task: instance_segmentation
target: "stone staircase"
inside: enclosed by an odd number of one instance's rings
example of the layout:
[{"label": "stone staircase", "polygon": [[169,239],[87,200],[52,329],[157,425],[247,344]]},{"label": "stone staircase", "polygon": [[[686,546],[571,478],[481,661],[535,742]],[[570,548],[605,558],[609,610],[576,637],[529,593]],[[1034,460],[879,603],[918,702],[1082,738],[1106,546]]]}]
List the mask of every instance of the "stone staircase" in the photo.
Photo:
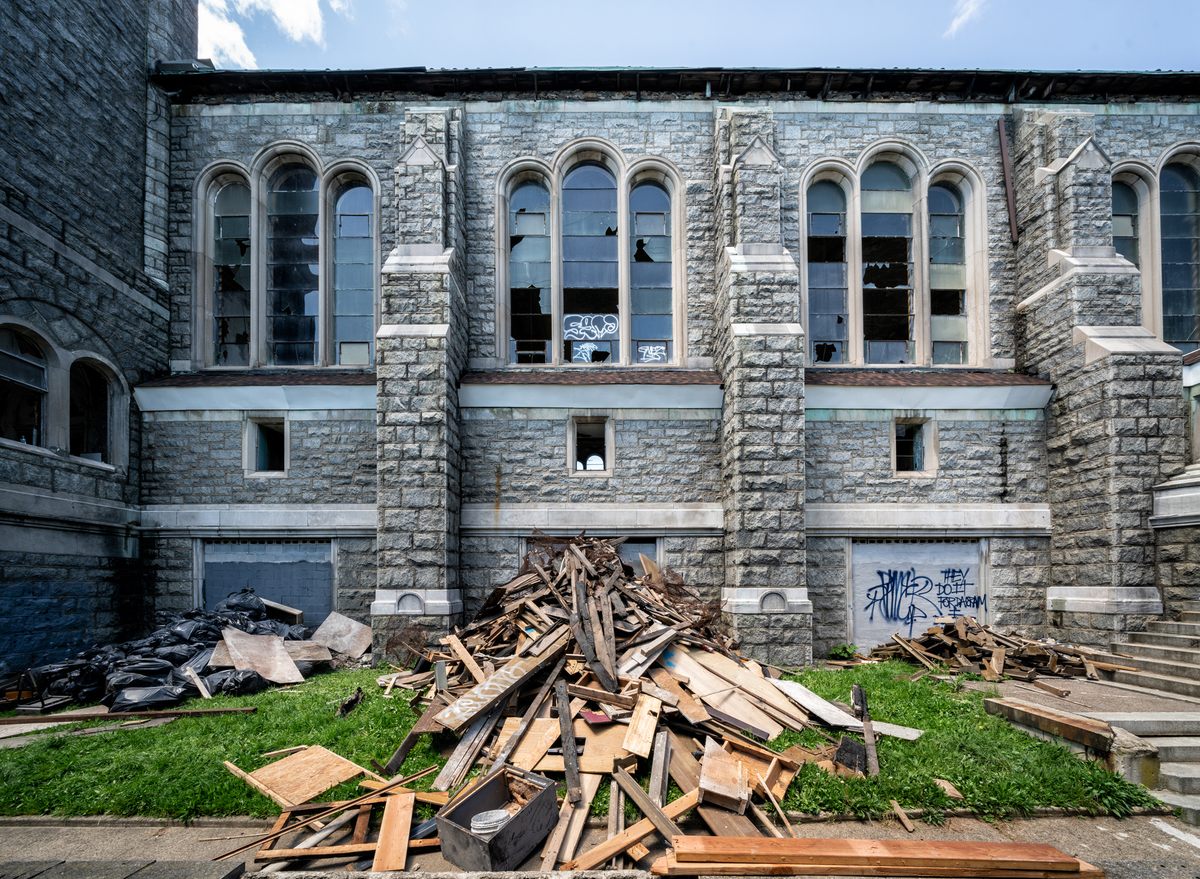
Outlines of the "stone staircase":
[{"label": "stone staircase", "polygon": [[[1145,631],[1126,633],[1124,640],[1110,644],[1113,653],[1135,657],[1130,663],[1139,667],[1137,672],[1117,671],[1111,674],[1113,681],[1193,698],[1200,699],[1200,602],[1188,602],[1181,608],[1179,621],[1152,621],[1147,623]],[[1189,824],[1200,824],[1200,703],[1194,712],[1175,714],[1150,714],[1137,718],[1103,718],[1156,746],[1159,753],[1159,788],[1152,792],[1166,803],[1180,808]],[[1122,663],[1122,658],[1114,657],[1113,662]]]}]

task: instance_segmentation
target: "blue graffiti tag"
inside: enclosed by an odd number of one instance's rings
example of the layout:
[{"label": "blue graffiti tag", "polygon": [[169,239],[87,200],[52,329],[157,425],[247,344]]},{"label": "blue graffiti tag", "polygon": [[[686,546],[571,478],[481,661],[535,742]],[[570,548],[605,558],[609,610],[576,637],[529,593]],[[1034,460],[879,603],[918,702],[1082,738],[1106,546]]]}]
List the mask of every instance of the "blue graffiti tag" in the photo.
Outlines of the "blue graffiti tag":
[{"label": "blue graffiti tag", "polygon": [[884,621],[906,627],[911,638],[918,622],[939,616],[959,617],[968,612],[986,611],[986,597],[968,592],[975,584],[969,580],[969,568],[946,568],[941,571],[941,579],[936,584],[930,577],[917,575],[915,568],[903,569],[881,569],[875,570],[880,582],[868,588],[865,610],[873,622],[877,610]]}]

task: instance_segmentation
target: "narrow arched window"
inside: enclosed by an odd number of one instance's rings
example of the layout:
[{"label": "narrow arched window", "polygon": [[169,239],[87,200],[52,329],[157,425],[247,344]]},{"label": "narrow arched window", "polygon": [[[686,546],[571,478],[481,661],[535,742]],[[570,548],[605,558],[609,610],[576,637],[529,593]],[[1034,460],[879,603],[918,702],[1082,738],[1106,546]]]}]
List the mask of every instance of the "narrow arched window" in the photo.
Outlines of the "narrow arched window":
[{"label": "narrow arched window", "polygon": [[869,363],[914,363],[913,231],[912,186],[909,174],[892,162],[876,162],[862,174],[862,317],[865,361]]},{"label": "narrow arched window", "polygon": [[39,346],[25,334],[8,327],[0,327],[0,437],[17,442],[38,446],[45,445],[44,422],[48,382],[47,361]]},{"label": "narrow arched window", "polygon": [[630,194],[629,208],[631,216],[630,254],[632,358],[635,363],[665,363],[673,360],[673,306],[671,196],[664,187],[654,181],[635,185]]},{"label": "narrow arched window", "polygon": [[565,176],[562,192],[562,309],[563,359],[569,363],[613,363],[620,358],[620,324],[617,231],[617,188],[614,176],[604,167],[589,163],[579,165]]},{"label": "narrow arched window", "polygon": [[110,385],[105,374],[92,364],[80,361],[72,364],[69,377],[70,412],[69,434],[70,454],[96,461],[111,463],[109,444]]},{"label": "narrow arched window", "polygon": [[332,362],[339,365],[362,366],[372,364],[375,326],[374,280],[374,199],[371,187],[359,180],[344,185],[336,192],[333,223],[332,320]]},{"label": "narrow arched window", "polygon": [[1189,352],[1200,346],[1200,230],[1200,174],[1195,167],[1180,162],[1164,166],[1160,186],[1162,253],[1162,306],[1163,340],[1185,352]]},{"label": "narrow arched window", "polygon": [[810,354],[813,363],[845,363],[848,337],[846,220],[846,199],[842,187],[827,180],[814,183],[807,191],[807,245],[808,331],[810,342]]},{"label": "narrow arched window", "polygon": [[957,187],[947,183],[939,183],[930,187],[928,193],[929,232],[930,328],[932,363],[938,365],[966,363],[968,355],[967,288],[963,198]]},{"label": "narrow arched window", "polygon": [[1136,266],[1140,265],[1139,260],[1139,209],[1138,194],[1130,184],[1120,181],[1114,181],[1112,185],[1112,212],[1113,242],[1117,253],[1123,256]]},{"label": "narrow arched window", "polygon": [[251,319],[252,261],[250,223],[251,196],[249,187],[243,183],[229,183],[218,189],[213,202],[212,335],[214,363],[219,366],[248,366],[251,358]]},{"label": "narrow arched window", "polygon": [[319,296],[319,189],[317,174],[305,165],[287,164],[275,171],[270,178],[267,199],[266,333],[267,363],[274,365],[314,365],[317,361]]},{"label": "narrow arched window", "polygon": [[545,185],[537,181],[527,181],[518,185],[509,196],[508,235],[508,273],[510,302],[509,323],[509,361],[528,365],[550,363],[553,325],[550,260],[550,194]]}]

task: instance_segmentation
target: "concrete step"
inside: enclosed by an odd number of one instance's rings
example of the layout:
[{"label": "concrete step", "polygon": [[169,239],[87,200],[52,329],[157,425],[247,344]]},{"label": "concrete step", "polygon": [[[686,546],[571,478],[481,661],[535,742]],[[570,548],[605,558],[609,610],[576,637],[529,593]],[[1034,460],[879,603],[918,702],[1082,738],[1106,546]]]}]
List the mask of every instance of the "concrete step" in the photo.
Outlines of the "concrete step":
[{"label": "concrete step", "polygon": [[[1143,672],[1116,671],[1112,673],[1112,680],[1117,682],[1169,693],[1174,693],[1200,699],[1200,681],[1186,679],[1175,676]],[[1159,733],[1164,735],[1175,733]],[[1192,734],[1188,732],[1179,734]],[[1196,734],[1200,734],[1199,728]]]},{"label": "concrete step", "polygon": [[1127,643],[1149,644],[1163,646],[1172,646],[1190,649],[1200,649],[1200,636],[1179,635],[1166,633],[1144,632],[1127,632],[1124,637]]},{"label": "concrete step", "polygon": [[1141,665],[1140,659],[1176,662],[1200,666],[1200,648],[1191,648],[1148,643],[1118,642],[1111,645],[1113,652],[1133,655],[1136,659],[1132,660],[1117,657],[1113,660],[1119,664],[1134,665]]},{"label": "concrete step", "polygon": [[1084,716],[1105,721],[1113,726],[1123,728],[1137,737],[1172,736],[1200,736],[1200,711],[1158,712],[1120,712],[1099,711],[1095,712],[1083,712]]},{"label": "concrete step", "polygon": [[1140,656],[1134,660],[1120,660],[1120,664],[1137,667],[1138,672],[1173,677],[1193,681],[1200,682],[1200,664],[1196,664],[1146,656]]},{"label": "concrete step", "polygon": [[1146,631],[1156,633],[1200,636],[1200,622],[1187,622],[1159,621],[1146,622]]},{"label": "concrete step", "polygon": [[1200,610],[1185,610],[1180,612],[1179,619],[1182,622],[1200,622]]},{"label": "concrete step", "polygon": [[1200,796],[1183,794],[1168,790],[1156,790],[1150,792],[1157,798],[1167,805],[1180,809],[1182,820],[1191,825],[1200,825]]},{"label": "concrete step", "polygon": [[1182,601],[1172,604],[1172,609],[1182,612],[1185,611],[1200,611],[1200,601],[1194,600],[1189,601]]},{"label": "concrete step", "polygon": [[1159,762],[1160,781],[1168,790],[1186,794],[1200,794],[1200,763]]},{"label": "concrete step", "polygon": [[1143,739],[1158,748],[1158,757],[1161,762],[1179,763],[1184,762],[1200,762],[1200,736],[1148,736]]}]

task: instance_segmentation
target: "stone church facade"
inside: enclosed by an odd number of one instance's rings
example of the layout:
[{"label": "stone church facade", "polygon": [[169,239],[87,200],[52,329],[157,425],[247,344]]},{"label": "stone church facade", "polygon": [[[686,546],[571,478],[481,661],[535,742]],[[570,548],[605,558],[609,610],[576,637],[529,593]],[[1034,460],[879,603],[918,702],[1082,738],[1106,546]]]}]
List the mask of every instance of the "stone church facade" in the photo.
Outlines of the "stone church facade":
[{"label": "stone church facade", "polygon": [[964,614],[1095,645],[1179,608],[1199,583],[1200,472],[1191,466],[1200,322],[1200,77],[1189,74],[1068,74],[902,71],[730,70],[216,71],[194,60],[196,7],[185,0],[123,0],[99,9],[72,1],[51,14],[5,7],[0,22],[19,55],[1,71],[0,158],[0,670],[15,669],[142,626],[159,610],[209,605],[246,584],[319,618],[333,610],[373,623],[380,643],[409,626],[453,626],[517,571],[527,541],[538,534],[621,536],[631,565],[646,554],[720,603],[749,653],[799,665],[846,641],[864,648],[943,614]]}]

